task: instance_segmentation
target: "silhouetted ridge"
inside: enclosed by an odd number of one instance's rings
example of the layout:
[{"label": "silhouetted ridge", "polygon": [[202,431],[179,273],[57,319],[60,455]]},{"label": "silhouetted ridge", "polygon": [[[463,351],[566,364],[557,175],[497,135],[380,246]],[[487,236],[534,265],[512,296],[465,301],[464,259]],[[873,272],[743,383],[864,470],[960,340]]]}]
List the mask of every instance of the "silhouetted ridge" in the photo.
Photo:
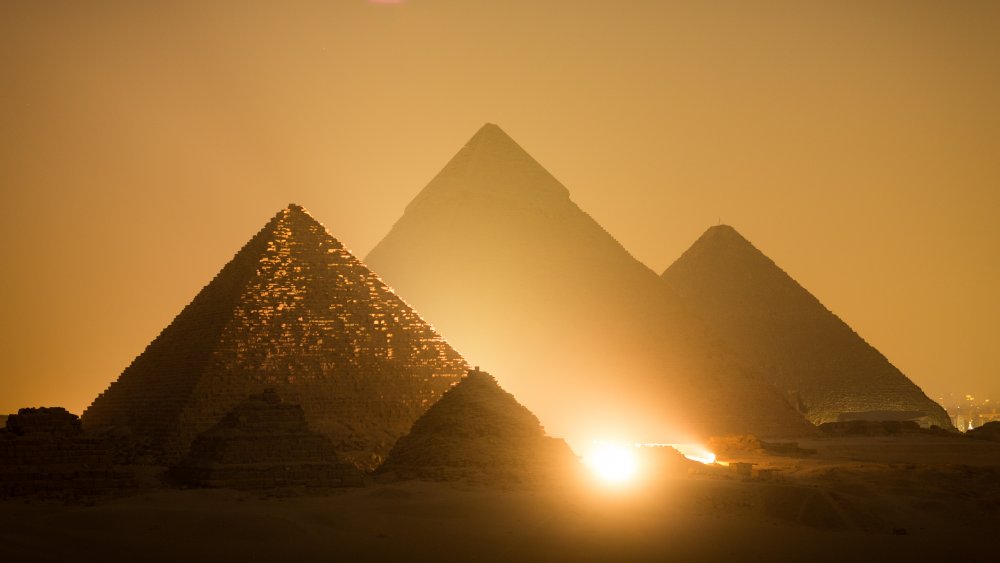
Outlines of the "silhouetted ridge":
[{"label": "silhouetted ridge", "polygon": [[758,367],[765,378],[787,395],[812,422],[819,424],[877,412],[923,414],[924,422],[951,428],[947,414],[883,356],[732,227],[721,225],[709,228],[663,275],[666,284],[684,300],[730,348]]},{"label": "silhouetted ridge", "polygon": [[781,395],[742,366],[731,363],[725,350],[708,340],[706,328],[663,285],[657,274],[636,260],[613,237],[569,199],[566,188],[497,128],[486,126],[476,134],[419,195],[366,259],[474,363],[493,366],[504,378],[503,385],[537,413],[554,432],[582,444],[612,432],[638,442],[667,442],[720,433],[793,434],[814,430]]},{"label": "silhouetted ridge", "polygon": [[162,461],[175,461],[185,454],[191,441],[248,396],[273,386],[287,400],[301,405],[311,427],[332,440],[338,452],[359,465],[373,467],[420,414],[468,369],[463,359],[401,299],[300,206],[292,204],[269,221],[122,374],[82,415],[86,428],[126,427],[137,436],[149,439]]},{"label": "silhouetted ridge", "polygon": [[404,478],[456,479],[469,477],[490,480],[515,481],[519,482],[564,477],[579,467],[577,459],[563,440],[547,437],[537,417],[501,388],[493,377],[477,369],[471,372],[457,385],[451,389],[415,423],[410,433],[398,440],[379,472],[392,472]]}]

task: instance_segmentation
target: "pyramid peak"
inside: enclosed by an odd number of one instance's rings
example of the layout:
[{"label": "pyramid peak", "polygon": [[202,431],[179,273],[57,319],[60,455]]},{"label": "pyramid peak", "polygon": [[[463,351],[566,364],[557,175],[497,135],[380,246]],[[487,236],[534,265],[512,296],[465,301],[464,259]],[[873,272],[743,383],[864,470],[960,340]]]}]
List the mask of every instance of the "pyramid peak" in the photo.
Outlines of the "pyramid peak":
[{"label": "pyramid peak", "polygon": [[734,234],[743,237],[733,226],[726,224],[721,223],[710,227],[706,230],[706,234],[711,233],[717,233]]},{"label": "pyramid peak", "polygon": [[315,220],[312,216],[303,206],[294,203],[290,203],[278,214],[283,215],[302,215],[314,220]]},{"label": "pyramid peak", "polygon": [[492,123],[486,123],[469,139],[459,151],[417,196],[406,209],[412,209],[430,201],[464,201],[469,197],[487,197],[494,201],[500,200],[519,203],[545,201],[569,201],[569,193],[567,189],[500,127]]},{"label": "pyramid peak", "polygon": [[516,153],[522,153],[530,158],[527,152],[523,150],[513,138],[500,127],[493,123],[485,123],[466,143],[463,149],[469,149],[482,151],[484,148],[491,151],[513,151]]},{"label": "pyramid peak", "polygon": [[748,244],[752,246],[752,243],[731,225],[719,223],[720,224],[709,227],[702,235],[695,244],[710,242],[719,243],[728,242]]},{"label": "pyramid peak", "polygon": [[499,388],[499,384],[494,376],[485,371],[481,371],[477,365],[474,369],[470,369],[462,380],[465,381],[491,383]]},{"label": "pyramid peak", "polygon": [[509,140],[513,143],[513,139],[500,127],[496,124],[492,123],[485,123],[470,139],[470,144],[473,140],[491,138],[498,140]]}]

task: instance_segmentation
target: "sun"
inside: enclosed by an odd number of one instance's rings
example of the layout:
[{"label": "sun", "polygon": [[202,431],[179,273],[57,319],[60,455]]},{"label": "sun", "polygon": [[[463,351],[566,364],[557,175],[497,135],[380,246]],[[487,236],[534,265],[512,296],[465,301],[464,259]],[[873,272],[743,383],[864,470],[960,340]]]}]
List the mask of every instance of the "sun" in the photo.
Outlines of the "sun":
[{"label": "sun", "polygon": [[601,442],[594,442],[592,449],[583,457],[583,463],[602,481],[613,484],[621,484],[629,481],[636,476],[638,469],[638,463],[634,447],[620,444]]}]

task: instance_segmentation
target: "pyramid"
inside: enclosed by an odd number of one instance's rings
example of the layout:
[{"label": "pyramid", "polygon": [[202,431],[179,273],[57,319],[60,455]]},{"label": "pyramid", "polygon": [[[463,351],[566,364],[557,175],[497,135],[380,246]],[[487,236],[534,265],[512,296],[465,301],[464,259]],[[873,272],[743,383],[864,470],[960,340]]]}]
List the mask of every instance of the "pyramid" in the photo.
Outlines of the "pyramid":
[{"label": "pyramid", "polygon": [[357,468],[341,461],[330,439],[311,430],[306,422],[301,406],[283,402],[276,392],[270,388],[259,394],[250,396],[235,407],[216,424],[193,440],[189,455],[170,472],[179,481],[192,485],[241,489],[258,489],[282,486],[308,486],[331,487],[363,484],[363,475]]},{"label": "pyramid", "polygon": [[82,430],[79,417],[60,407],[21,408],[7,418],[5,427],[0,428],[0,498],[15,496],[53,497],[66,499],[91,496],[123,491],[134,486],[133,476],[115,466],[115,457],[110,443],[98,436],[87,435]]},{"label": "pyramid", "polygon": [[184,456],[193,439],[213,425],[246,397],[272,387],[287,401],[301,405],[310,427],[331,439],[338,452],[361,467],[374,467],[412,423],[467,371],[465,360],[368,268],[352,255],[300,206],[290,205],[269,221],[82,415],[85,429],[125,427],[140,438],[148,439],[161,462],[172,463]]},{"label": "pyramid", "polygon": [[609,438],[648,442],[685,442],[699,436],[730,433],[790,435],[813,429],[780,394],[743,367],[729,362],[725,351],[708,340],[707,331],[663,285],[657,274],[636,260],[592,218],[571,200],[567,189],[496,125],[486,124],[475,135],[407,207],[404,214],[365,259],[473,363],[490,366],[501,375],[503,385],[536,413],[550,430],[578,445]]},{"label": "pyramid", "polygon": [[662,276],[670,290],[680,295],[732,350],[759,367],[765,378],[789,397],[814,424],[854,419],[922,418],[925,423],[951,428],[950,420],[943,408],[929,398],[888,360],[772,261],[730,226],[720,225],[708,229]]},{"label": "pyramid", "polygon": [[493,377],[477,368],[450,390],[415,423],[411,431],[396,443],[378,473],[391,472],[402,478],[418,478],[438,480],[454,480],[466,478],[495,482],[527,482],[559,479],[572,475],[579,467],[579,461],[564,441],[547,436],[537,417],[501,388]]}]

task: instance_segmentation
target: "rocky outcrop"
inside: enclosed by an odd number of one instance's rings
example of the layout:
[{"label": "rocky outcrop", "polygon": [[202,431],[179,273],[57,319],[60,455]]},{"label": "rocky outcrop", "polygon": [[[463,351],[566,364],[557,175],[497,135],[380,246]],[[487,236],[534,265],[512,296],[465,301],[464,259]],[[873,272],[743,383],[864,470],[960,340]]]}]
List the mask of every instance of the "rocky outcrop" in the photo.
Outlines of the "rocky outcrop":
[{"label": "rocky outcrop", "polygon": [[406,479],[450,480],[467,479],[473,481],[493,483],[531,483],[556,480],[573,475],[579,468],[579,461],[564,441],[547,436],[537,417],[499,386],[494,378],[487,373],[473,370],[457,385],[449,391],[415,423],[411,432],[399,440],[378,472]]},{"label": "rocky outcrop", "polygon": [[247,398],[228,413],[216,424],[193,441],[188,457],[170,471],[177,481],[187,485],[241,489],[263,489],[279,487],[332,487],[361,485],[363,481],[361,471],[340,459],[329,438],[310,430],[300,405],[284,403],[272,388]]},{"label": "rocky outcrop", "polygon": [[415,420],[467,371],[463,358],[387,286],[302,208],[292,204],[267,223],[123,373],[82,415],[84,427],[90,430],[114,430],[147,442],[157,461],[172,465],[186,455],[191,442],[247,397],[274,387],[287,401],[300,405],[311,428],[332,440],[337,451],[362,467],[374,467]]}]

